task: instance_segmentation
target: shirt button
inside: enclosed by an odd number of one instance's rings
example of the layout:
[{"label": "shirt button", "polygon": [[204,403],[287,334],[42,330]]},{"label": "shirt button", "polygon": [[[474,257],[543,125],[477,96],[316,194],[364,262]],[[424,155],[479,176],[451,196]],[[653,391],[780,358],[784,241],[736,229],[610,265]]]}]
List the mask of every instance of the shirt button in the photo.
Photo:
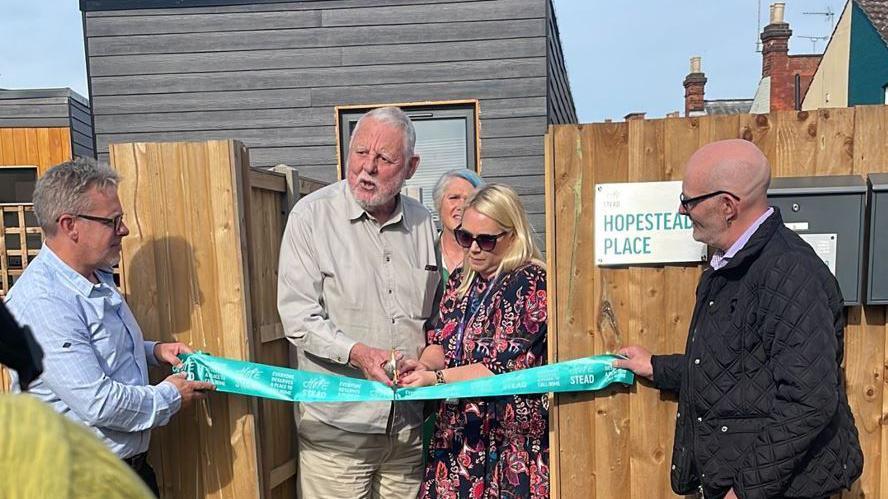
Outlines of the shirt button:
[{"label": "shirt button", "polygon": [[390,288],[388,291],[389,294],[392,294],[392,290]]},{"label": "shirt button", "polygon": [[673,464],[671,467],[672,470],[675,470],[676,469],[676,465]]},{"label": "shirt button", "polygon": [[701,359],[697,358],[694,361],[695,366],[700,364],[700,360]]},{"label": "shirt button", "polygon": [[701,478],[705,478],[706,474],[705,476],[705,472],[704,474],[701,474]]},{"label": "shirt button", "polygon": [[391,261],[390,257],[387,256],[385,259],[386,262],[390,262]]},{"label": "shirt button", "polygon": [[697,420],[698,422],[702,422],[702,417],[698,417]]},{"label": "shirt button", "polygon": [[681,417],[681,414],[679,413],[677,413],[676,416],[677,419]]},{"label": "shirt button", "polygon": [[722,426],[721,429],[722,432],[724,433],[728,431],[728,427],[726,426]]},{"label": "shirt button", "polygon": [[709,307],[712,307],[713,306],[715,302],[714,301],[710,301],[708,304]]}]

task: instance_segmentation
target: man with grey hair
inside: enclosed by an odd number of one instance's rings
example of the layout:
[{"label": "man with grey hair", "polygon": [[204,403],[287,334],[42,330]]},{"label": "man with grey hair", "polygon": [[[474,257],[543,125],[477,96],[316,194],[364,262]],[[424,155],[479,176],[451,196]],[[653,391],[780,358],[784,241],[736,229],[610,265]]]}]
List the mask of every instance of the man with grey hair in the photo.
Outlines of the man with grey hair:
[{"label": "man with grey hair", "polygon": [[[399,194],[405,180],[414,175],[420,160],[414,153],[415,133],[410,119],[397,107],[372,109],[359,120],[352,134],[348,150],[346,179],[313,193],[299,201],[290,213],[282,242],[279,265],[278,306],[286,335],[297,348],[299,369],[378,381],[391,385],[393,380],[384,367],[404,355],[417,358],[425,343],[423,324],[432,315],[432,304],[439,278],[435,262],[434,227],[429,212],[417,201]],[[422,476],[421,455],[422,403],[369,403],[299,404],[297,417],[300,449],[300,495],[305,498],[416,497]]]},{"label": "man with grey hair", "polygon": [[117,192],[118,174],[105,165],[99,165],[90,160],[77,159],[51,168],[35,185],[34,210],[45,236],[43,248],[10,290],[7,299],[8,308],[21,325],[29,326],[45,354],[43,375],[30,386],[29,393],[41,399],[58,412],[89,427],[158,494],[155,474],[146,459],[151,429],[165,425],[180,408],[205,396],[203,390],[213,390],[212,384],[188,381],[180,374],[170,376],[157,385],[149,385],[147,365],[180,364],[177,354],[191,352],[185,344],[144,341],[141,330],[114,283],[111,268],[119,262],[122,238],[129,234]]},{"label": "man with grey hair", "polygon": [[716,249],[699,283],[685,354],[653,355],[641,346],[629,346],[619,351],[628,359],[615,361],[613,366],[626,368],[652,381],[656,388],[679,393],[671,482],[674,492],[684,495],[698,489],[706,498],[819,498],[834,495],[860,477],[863,461],[857,432],[844,389],[842,372],[844,315],[843,300],[836,279],[807,243],[784,225],[779,210],[768,205],[767,196],[771,169],[764,154],[749,141],[736,139],[710,143],[694,153],[686,164],[679,211],[693,222],[693,238]]}]

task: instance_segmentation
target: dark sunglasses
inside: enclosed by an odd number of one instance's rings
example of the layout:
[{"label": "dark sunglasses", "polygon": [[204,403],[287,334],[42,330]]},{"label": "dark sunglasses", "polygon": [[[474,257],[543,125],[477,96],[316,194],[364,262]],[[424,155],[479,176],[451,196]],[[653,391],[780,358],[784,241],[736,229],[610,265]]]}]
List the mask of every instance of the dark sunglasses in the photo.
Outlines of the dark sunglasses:
[{"label": "dark sunglasses", "polygon": [[686,212],[692,210],[696,205],[705,200],[722,194],[727,195],[733,198],[737,201],[741,201],[739,197],[732,193],[727,191],[720,190],[709,193],[689,198],[683,193],[680,194],[680,203]]},{"label": "dark sunglasses", "polygon": [[121,214],[113,218],[108,218],[95,216],[91,215],[81,214],[73,214],[72,216],[84,219],[101,223],[111,228],[116,232],[119,232],[124,220],[124,216],[125,215]]},{"label": "dark sunglasses", "polygon": [[509,233],[505,231],[498,234],[484,234],[474,235],[460,228],[454,230],[455,238],[458,244],[465,249],[469,249],[474,241],[482,251],[490,252],[494,249],[499,238]]}]

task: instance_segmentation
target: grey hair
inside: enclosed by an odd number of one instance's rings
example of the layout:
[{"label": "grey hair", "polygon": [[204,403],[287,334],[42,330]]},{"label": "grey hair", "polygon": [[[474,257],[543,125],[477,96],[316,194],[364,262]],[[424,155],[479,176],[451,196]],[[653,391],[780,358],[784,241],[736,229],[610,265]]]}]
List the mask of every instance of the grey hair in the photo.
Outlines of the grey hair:
[{"label": "grey hair", "polygon": [[452,179],[461,179],[467,181],[473,188],[477,188],[486,184],[478,174],[471,170],[465,168],[451,169],[440,176],[433,189],[433,199],[436,210],[440,212],[445,190]]},{"label": "grey hair", "polygon": [[55,166],[48,170],[36,183],[33,197],[34,211],[38,221],[46,236],[53,236],[56,232],[56,223],[61,215],[85,213],[92,208],[87,194],[93,187],[102,190],[117,186],[120,179],[119,175],[105,163],[97,163],[94,159],[78,158]]},{"label": "grey hair", "polygon": [[350,142],[353,140],[362,124],[366,119],[372,119],[388,125],[395,126],[401,129],[404,135],[404,159],[405,165],[410,158],[414,155],[416,136],[414,125],[408,116],[400,108],[393,106],[382,107],[376,108],[364,114],[358,121],[351,135]]}]

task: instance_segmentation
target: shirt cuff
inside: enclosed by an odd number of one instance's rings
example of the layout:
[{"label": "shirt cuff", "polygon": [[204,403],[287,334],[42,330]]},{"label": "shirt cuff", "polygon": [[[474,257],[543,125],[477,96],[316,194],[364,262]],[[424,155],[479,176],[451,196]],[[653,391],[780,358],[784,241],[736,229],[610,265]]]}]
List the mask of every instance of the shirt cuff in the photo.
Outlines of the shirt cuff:
[{"label": "shirt cuff", "polygon": [[154,341],[144,341],[144,345],[147,364],[154,367],[161,365],[158,360],[154,354],[154,347],[160,342]]},{"label": "shirt cuff", "polygon": [[169,414],[171,416],[179,411],[181,407],[181,395],[174,385],[168,381],[164,381],[155,386],[157,391],[169,407]]},{"label": "shirt cuff", "polygon": [[332,361],[342,365],[347,365],[349,361],[351,349],[359,342],[343,334],[338,334],[332,341],[330,345],[329,358]]}]

